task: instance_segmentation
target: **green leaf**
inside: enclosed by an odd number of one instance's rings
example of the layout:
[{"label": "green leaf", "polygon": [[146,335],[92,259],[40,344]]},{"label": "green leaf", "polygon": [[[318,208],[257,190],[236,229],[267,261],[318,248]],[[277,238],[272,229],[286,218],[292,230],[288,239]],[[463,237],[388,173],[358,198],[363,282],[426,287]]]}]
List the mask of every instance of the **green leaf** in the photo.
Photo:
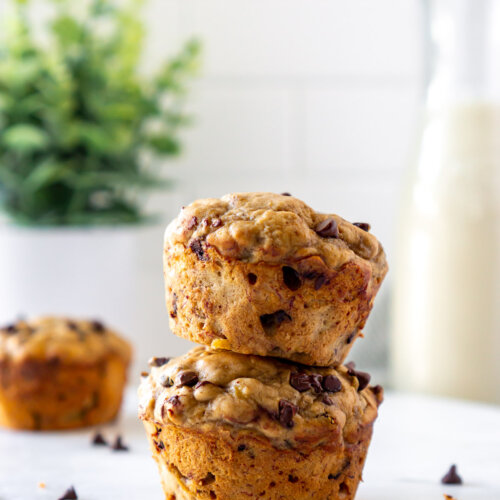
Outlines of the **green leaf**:
[{"label": "green leaf", "polygon": [[165,155],[177,155],[180,151],[180,145],[179,141],[175,138],[169,135],[158,134],[150,137],[149,138],[148,142],[151,148],[157,153]]},{"label": "green leaf", "polygon": [[52,184],[61,180],[68,176],[68,169],[65,165],[56,163],[49,160],[44,162],[43,162],[36,166],[34,168],[25,180],[23,187],[26,191],[35,191],[44,187],[44,186]]},{"label": "green leaf", "polygon": [[1,138],[2,143],[8,148],[19,151],[33,151],[42,149],[48,145],[49,141],[49,137],[41,128],[28,124],[17,124],[6,129]]},{"label": "green leaf", "polygon": [[55,20],[52,24],[52,30],[61,45],[69,45],[74,44],[80,41],[82,36],[82,30],[79,24],[75,19],[68,16],[63,15]]}]

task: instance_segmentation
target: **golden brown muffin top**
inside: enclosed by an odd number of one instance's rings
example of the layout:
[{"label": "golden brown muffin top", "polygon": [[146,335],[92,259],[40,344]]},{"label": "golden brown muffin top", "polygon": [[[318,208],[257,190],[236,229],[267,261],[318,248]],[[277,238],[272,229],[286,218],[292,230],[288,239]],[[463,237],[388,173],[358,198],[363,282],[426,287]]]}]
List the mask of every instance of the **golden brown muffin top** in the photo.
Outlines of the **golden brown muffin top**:
[{"label": "golden brown muffin top", "polygon": [[58,317],[42,317],[29,321],[21,320],[0,329],[0,360],[9,360],[21,362],[25,360],[51,360],[58,359],[63,362],[92,362],[98,360],[111,353],[115,353],[128,362],[131,356],[131,347],[129,343],[98,321],[80,320]]},{"label": "golden brown muffin top", "polygon": [[349,366],[341,366],[337,369],[309,367],[271,358],[240,354],[229,351],[215,350],[200,346],[177,358],[154,358],[150,361],[151,373],[143,379],[139,391],[139,417],[161,424],[168,423],[208,430],[215,425],[224,424],[264,435],[278,448],[320,444],[332,441],[332,435],[338,439],[354,439],[360,425],[370,423],[376,418],[378,404],[383,400],[381,387],[374,388],[368,387],[369,376]]},{"label": "golden brown muffin top", "polygon": [[357,256],[375,263],[381,275],[385,274],[387,267],[383,248],[376,238],[368,232],[370,225],[362,223],[352,224],[337,215],[322,214],[315,211],[302,201],[292,196],[261,192],[228,194],[219,199],[210,198],[198,200],[181,210],[180,214],[167,228],[165,235],[165,245],[182,244],[196,253],[201,260],[207,258],[204,250],[207,246],[215,248],[224,257],[238,259],[253,263],[257,262],[278,263],[284,261],[296,261],[309,256],[321,256],[329,267],[336,268]]}]

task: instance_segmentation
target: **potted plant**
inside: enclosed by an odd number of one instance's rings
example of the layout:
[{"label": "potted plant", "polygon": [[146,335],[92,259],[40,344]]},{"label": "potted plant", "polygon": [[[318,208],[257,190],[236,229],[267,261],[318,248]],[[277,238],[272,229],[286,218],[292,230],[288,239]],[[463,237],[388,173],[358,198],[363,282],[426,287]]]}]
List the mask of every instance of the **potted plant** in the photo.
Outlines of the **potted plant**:
[{"label": "potted plant", "polygon": [[44,28],[45,44],[36,41],[28,17],[29,1],[18,0],[0,46],[0,205],[5,221],[0,230],[0,320],[7,321],[17,314],[61,313],[100,316],[125,326],[136,301],[134,280],[137,267],[136,245],[138,228],[152,219],[144,209],[144,191],[156,188],[166,188],[170,183],[157,171],[161,161],[180,153],[179,130],[188,122],[182,107],[186,83],[196,70],[199,48],[195,41],[188,42],[176,56],[164,64],[153,77],[141,77],[137,69],[140,60],[143,29],[140,19],[140,0],[131,0],[125,5],[103,0],[91,0],[83,13],[74,14],[71,0],[53,0],[55,14]]}]

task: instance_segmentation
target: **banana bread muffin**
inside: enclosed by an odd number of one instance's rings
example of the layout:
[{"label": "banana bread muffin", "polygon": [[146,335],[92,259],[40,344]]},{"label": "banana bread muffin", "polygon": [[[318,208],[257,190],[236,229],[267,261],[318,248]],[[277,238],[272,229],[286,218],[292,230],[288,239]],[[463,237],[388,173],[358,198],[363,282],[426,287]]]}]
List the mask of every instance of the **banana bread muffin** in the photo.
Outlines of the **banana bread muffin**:
[{"label": "banana bread muffin", "polygon": [[228,194],[220,199],[199,200],[184,208],[166,230],[164,252],[164,270],[167,308],[170,314],[170,325],[175,334],[201,344],[247,354],[281,357],[309,365],[326,366],[342,363],[365,323],[375,296],[387,271],[387,265],[383,248],[364,223],[351,224],[338,216],[318,213],[294,197],[269,193]]},{"label": "banana bread muffin", "polygon": [[382,400],[382,388],[368,386],[369,376],[350,367],[313,368],[273,358],[264,358],[208,348],[201,346],[175,359],[155,358],[151,361],[151,373],[143,378],[139,391],[139,416],[143,420],[160,473],[167,500],[209,499],[228,500],[246,498],[310,500],[353,500],[360,479],[378,406]]},{"label": "banana bread muffin", "polygon": [[68,429],[103,423],[113,419],[119,410],[132,348],[126,341],[97,321],[80,321],[61,318],[46,317],[30,321],[19,321],[0,330],[0,425],[18,429],[45,430]]}]

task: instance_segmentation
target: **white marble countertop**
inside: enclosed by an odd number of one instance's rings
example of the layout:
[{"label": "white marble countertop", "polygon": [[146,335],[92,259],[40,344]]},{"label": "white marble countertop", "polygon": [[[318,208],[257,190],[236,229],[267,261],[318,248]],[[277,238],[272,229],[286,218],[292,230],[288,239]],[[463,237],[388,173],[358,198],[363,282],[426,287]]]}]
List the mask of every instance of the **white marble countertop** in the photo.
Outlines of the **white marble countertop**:
[{"label": "white marble countertop", "polygon": [[[388,394],[380,412],[364,473],[364,482],[358,491],[357,500],[442,500],[446,492],[459,500],[500,500],[500,407],[496,407],[416,396]],[[94,430],[57,433],[35,433],[0,431],[0,500],[56,500],[70,485],[74,485],[80,500],[164,500],[161,490],[155,464],[151,458],[142,426],[135,418],[135,391],[129,390],[121,422],[101,429],[104,435],[112,440],[117,433],[122,433],[125,444],[130,446],[130,452],[114,452],[106,447],[94,447],[89,444]],[[464,486],[442,486],[439,481],[452,463],[456,463],[464,482]],[[42,489],[38,485],[41,481],[47,485]]]}]

